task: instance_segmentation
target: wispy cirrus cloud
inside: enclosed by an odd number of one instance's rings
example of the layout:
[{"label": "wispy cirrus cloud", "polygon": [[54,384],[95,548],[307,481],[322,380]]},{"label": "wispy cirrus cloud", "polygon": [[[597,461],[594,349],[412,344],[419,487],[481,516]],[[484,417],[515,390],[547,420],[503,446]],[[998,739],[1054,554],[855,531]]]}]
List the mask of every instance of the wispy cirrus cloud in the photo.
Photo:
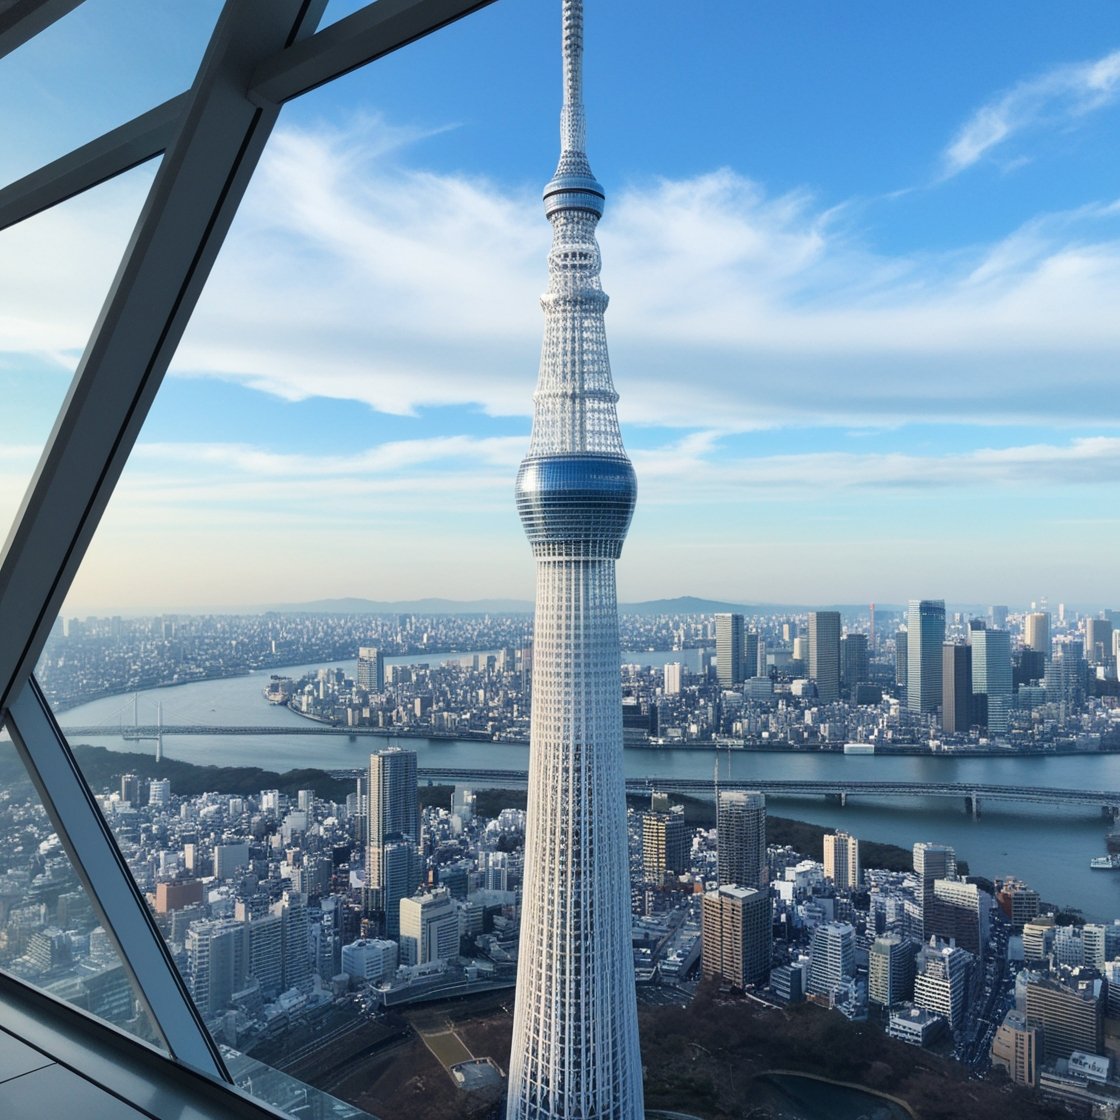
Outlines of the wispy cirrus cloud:
[{"label": "wispy cirrus cloud", "polygon": [[977,110],[964,124],[942,154],[942,174],[949,178],[972,166],[1016,135],[1038,127],[1064,127],[1095,111],[1115,103],[1120,95],[1120,50],[1115,50],[1096,59],[1061,66],[1021,82]]},{"label": "wispy cirrus cloud", "polygon": [[1120,437],[1084,437],[1064,443],[1045,443],[924,455],[889,452],[852,453],[834,450],[746,457],[711,444],[700,455],[685,441],[653,451],[632,453],[642,487],[643,501],[692,505],[771,495],[786,500],[795,493],[913,491],[940,488],[985,490],[1062,488],[1068,486],[1113,485],[1120,474]]}]

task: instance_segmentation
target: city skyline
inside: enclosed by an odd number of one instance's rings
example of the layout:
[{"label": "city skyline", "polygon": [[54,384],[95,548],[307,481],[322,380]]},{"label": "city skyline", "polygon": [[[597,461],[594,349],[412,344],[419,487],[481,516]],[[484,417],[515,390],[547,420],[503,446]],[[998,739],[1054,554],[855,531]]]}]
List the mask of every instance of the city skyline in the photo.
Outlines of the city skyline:
[{"label": "city skyline", "polygon": [[[618,576],[624,602],[691,593],[724,600],[901,601],[920,593],[956,600],[1108,602],[1106,564],[1070,558],[1069,539],[1092,535],[1104,557],[1120,538],[1120,526],[1107,512],[1120,449],[1110,375],[1119,346],[1109,308],[1117,277],[1114,126],[1120,69],[1109,9],[1097,3],[1055,22],[1043,5],[998,5],[936,24],[877,5],[857,20],[822,11],[816,21],[713,2],[706,21],[658,3],[638,36],[622,14],[596,4],[587,82],[598,102],[617,103],[593,122],[589,151],[615,202],[603,227],[616,366],[635,392],[621,406],[644,496]],[[548,246],[536,220],[534,172],[548,156],[531,123],[549,111],[547,11],[499,3],[379,67],[288,109],[70,599],[68,613],[249,604],[282,578],[336,595],[477,598],[532,586],[513,563],[520,537],[507,481],[527,445],[528,411],[519,389],[536,359],[537,264]],[[1,369],[14,432],[0,457],[0,519],[13,515],[152,173],[143,168],[3,235]],[[215,7],[91,3],[6,61],[0,84],[16,111],[0,170],[6,180],[183,88]],[[150,102],[123,103],[80,48],[140,18],[154,21],[160,46],[137,63],[119,41],[104,66],[137,65]],[[658,74],[658,90],[638,104],[623,92],[624,76],[640,66]],[[690,278],[673,307],[663,300],[667,275]],[[61,284],[52,266],[62,255],[71,265]],[[441,540],[460,542],[450,565]]]}]

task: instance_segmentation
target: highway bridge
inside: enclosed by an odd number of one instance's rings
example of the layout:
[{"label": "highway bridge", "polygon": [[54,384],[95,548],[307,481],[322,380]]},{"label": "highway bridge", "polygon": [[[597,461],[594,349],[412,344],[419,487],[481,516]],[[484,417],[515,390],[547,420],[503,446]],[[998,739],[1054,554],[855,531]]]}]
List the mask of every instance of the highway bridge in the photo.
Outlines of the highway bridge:
[{"label": "highway bridge", "polygon": [[[154,739],[159,736],[184,735],[342,735],[352,737],[362,735],[385,737],[409,737],[408,733],[392,727],[348,727],[332,724],[322,724],[317,720],[309,719],[306,724],[284,725],[280,727],[256,726],[246,727],[230,724],[136,724],[115,725],[95,724],[80,725],[63,724],[63,730],[69,740],[85,734],[100,737],[119,736],[123,739]],[[477,738],[484,743],[491,743],[492,739],[485,731],[456,730],[446,732],[446,738],[467,739]],[[433,739],[444,737],[441,732],[425,728],[422,738]]]},{"label": "highway bridge", "polygon": [[[1112,819],[1120,815],[1120,791],[961,783],[833,780],[772,780],[762,779],[742,780],[720,779],[720,790],[758,790],[774,798],[824,796],[846,805],[850,797],[887,798],[943,797],[962,801],[970,812],[978,816],[983,802],[1028,803],[1075,807],[1093,807]],[[473,785],[481,788],[516,788],[527,785],[527,772],[521,770],[436,768],[419,768],[419,780],[437,784]],[[712,795],[712,779],[660,777],[626,779],[627,793],[644,793],[656,790],[707,797]],[[358,771],[342,771],[348,775]]]},{"label": "highway bridge", "polygon": [[[758,790],[775,798],[824,796],[845,805],[851,796],[878,799],[941,797],[961,800],[972,815],[979,815],[983,802],[1030,803],[1074,807],[1094,807],[1112,819],[1120,818],[1120,791],[961,783],[827,780],[727,780],[720,780],[720,789]],[[131,740],[150,739],[172,735],[303,735],[394,736],[390,729],[336,726],[310,721],[294,726],[185,725],[66,726],[62,729],[71,740],[84,735],[101,737],[115,735]],[[484,788],[517,788],[527,785],[527,771],[494,769],[420,768],[419,779],[433,783],[475,785]],[[655,789],[704,797],[712,794],[711,778],[661,778],[627,779],[627,792],[640,793]],[[331,771],[348,777],[357,771]],[[469,734],[455,732],[455,738],[470,738]]]}]

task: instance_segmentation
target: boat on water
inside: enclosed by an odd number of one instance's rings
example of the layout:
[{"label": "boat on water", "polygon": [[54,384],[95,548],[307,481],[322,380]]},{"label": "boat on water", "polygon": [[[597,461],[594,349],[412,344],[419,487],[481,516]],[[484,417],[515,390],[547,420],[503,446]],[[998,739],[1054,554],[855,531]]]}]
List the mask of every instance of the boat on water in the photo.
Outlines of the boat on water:
[{"label": "boat on water", "polygon": [[1113,854],[1109,855],[1090,858],[1090,868],[1098,870],[1120,870],[1120,854]]}]

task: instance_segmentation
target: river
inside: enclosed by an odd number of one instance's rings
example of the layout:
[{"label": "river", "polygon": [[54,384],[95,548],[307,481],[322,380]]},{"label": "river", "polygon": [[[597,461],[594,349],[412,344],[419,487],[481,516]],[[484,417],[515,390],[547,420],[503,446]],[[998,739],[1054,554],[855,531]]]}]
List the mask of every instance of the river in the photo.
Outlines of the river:
[{"label": "river", "polygon": [[[847,830],[857,837],[909,847],[918,839],[951,844],[974,872],[992,878],[1015,875],[1029,883],[1048,901],[1082,910],[1091,921],[1120,920],[1120,872],[1090,871],[1089,858],[1104,853],[1107,826],[1096,810],[987,803],[978,821],[967,814],[962,803],[936,798],[853,800],[844,808],[820,798],[769,798],[770,812]],[[1043,757],[984,757],[870,756],[777,752],[721,752],[720,773],[738,780],[787,778],[963,782],[1120,790],[1120,754]],[[253,765],[268,769],[360,767],[386,740],[368,737],[245,735],[168,736],[163,747],[169,757],[200,764]],[[140,723],[155,723],[156,703],[162,703],[164,723],[231,726],[306,725],[302,717],[264,702],[261,692],[269,674],[259,674],[143,691],[137,699]],[[420,766],[523,769],[528,765],[528,748],[522,745],[409,737],[399,742],[418,753]],[[713,755],[706,750],[627,750],[625,764],[627,777],[712,777]],[[61,718],[63,726],[131,724],[134,700],[131,694],[100,699],[68,710]],[[677,653],[624,652],[623,662],[662,664],[670,659],[693,663],[699,651]],[[153,750],[153,744],[124,742],[119,735],[83,736],[82,741],[116,750]],[[388,663],[441,662],[471,653],[386,658]],[[283,674],[297,678],[322,664],[283,669]],[[356,662],[340,663],[352,675]]]}]

